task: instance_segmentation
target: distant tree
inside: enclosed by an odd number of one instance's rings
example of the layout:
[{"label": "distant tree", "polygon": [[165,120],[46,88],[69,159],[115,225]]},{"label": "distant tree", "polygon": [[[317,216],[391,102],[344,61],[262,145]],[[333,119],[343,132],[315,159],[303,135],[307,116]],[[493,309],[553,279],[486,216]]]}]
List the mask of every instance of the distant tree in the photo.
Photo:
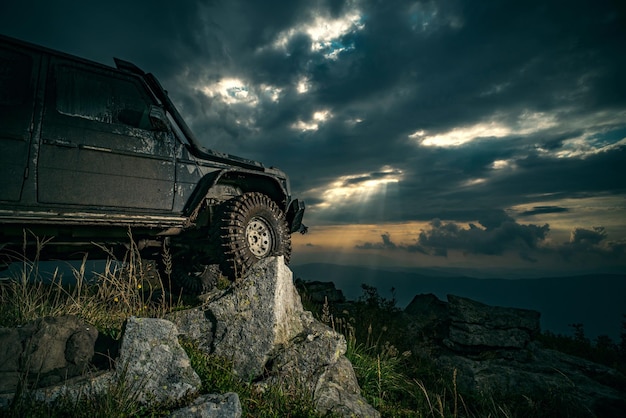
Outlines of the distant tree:
[{"label": "distant tree", "polygon": [[583,323],[574,323],[569,325],[569,326],[573,328],[573,344],[572,348],[573,350],[572,354],[585,358],[591,358],[592,347],[590,339],[585,336],[584,327]]},{"label": "distant tree", "polygon": [[592,351],[592,355],[591,360],[597,363],[603,364],[617,369],[623,368],[623,361],[620,360],[620,354],[617,343],[616,345],[608,335],[599,335],[596,339],[596,344]]},{"label": "distant tree", "polygon": [[585,336],[584,327],[585,326],[581,323],[575,323],[568,325],[573,328],[573,337],[575,342],[588,344],[590,343],[589,339]]},{"label": "distant tree", "polygon": [[359,297],[359,301],[366,303],[370,307],[374,308],[378,308],[392,312],[398,310],[396,306],[397,301],[396,296],[395,288],[391,287],[391,292],[392,296],[391,299],[387,299],[381,296],[380,295],[375,287],[365,284],[360,284],[363,292],[362,296]]},{"label": "distant tree", "polygon": [[595,347],[599,350],[604,351],[608,351],[613,352],[617,350],[617,346],[616,345],[611,338],[607,335],[599,335],[596,339]]},{"label": "distant tree", "polygon": [[626,359],[626,314],[623,314],[622,324],[621,331],[619,347],[618,348],[621,356],[625,361]]}]

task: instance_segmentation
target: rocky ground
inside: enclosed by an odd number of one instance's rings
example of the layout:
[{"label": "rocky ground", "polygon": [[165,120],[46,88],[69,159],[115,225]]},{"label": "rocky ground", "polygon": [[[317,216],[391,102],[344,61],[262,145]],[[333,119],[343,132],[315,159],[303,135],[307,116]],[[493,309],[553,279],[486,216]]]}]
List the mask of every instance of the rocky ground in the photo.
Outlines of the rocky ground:
[{"label": "rocky ground", "polygon": [[[164,318],[128,318],[121,341],[116,342],[99,334],[95,328],[75,317],[42,318],[18,328],[0,328],[0,407],[7,407],[15,394],[27,382],[36,398],[48,402],[62,395],[76,398],[106,390],[112,383],[126,378],[138,401],[188,405],[173,412],[176,417],[210,416],[239,417],[243,413],[236,393],[199,395],[201,383],[179,341],[181,337],[191,339],[203,352],[224,357],[232,361],[234,373],[242,379],[262,387],[279,383],[288,391],[290,385],[305,388],[312,394],[316,409],[322,414],[333,413],[339,416],[376,417],[380,415],[362,396],[352,365],[346,357],[346,341],[344,336],[318,320],[302,307],[301,294],[310,302],[331,304],[350,310],[350,305],[332,283],[312,282],[294,284],[291,272],[280,257],[263,260],[242,280],[227,289],[203,295],[202,306],[169,314]],[[402,313],[403,334],[412,354],[428,356],[441,370],[456,370],[458,386],[467,393],[491,391],[529,393],[567,392],[572,404],[589,411],[589,416],[621,417],[626,408],[626,378],[613,369],[542,347],[537,341],[540,314],[534,311],[490,306],[452,295],[444,302],[432,295],[417,295]]]},{"label": "rocky ground", "polygon": [[234,373],[245,381],[255,382],[259,387],[279,382],[287,392],[291,384],[312,392],[316,409],[323,414],[332,413],[338,416],[381,416],[362,396],[351,364],[345,357],[346,342],[343,336],[315,319],[310,312],[304,310],[291,273],[279,256],[259,262],[243,280],[225,290],[204,295],[202,307],[172,313],[163,319],[130,317],[119,344],[106,345],[106,338],[98,338],[97,330],[75,317],[43,318],[19,328],[0,328],[0,407],[7,408],[26,377],[36,399],[49,402],[62,395],[74,398],[107,390],[113,381],[125,380],[139,402],[178,404],[185,400],[192,400],[190,405],[172,412],[175,417],[197,416],[240,417],[242,412],[237,394],[227,393],[198,396],[201,383],[179,341],[181,336],[191,339],[208,354],[216,354],[232,361]]}]

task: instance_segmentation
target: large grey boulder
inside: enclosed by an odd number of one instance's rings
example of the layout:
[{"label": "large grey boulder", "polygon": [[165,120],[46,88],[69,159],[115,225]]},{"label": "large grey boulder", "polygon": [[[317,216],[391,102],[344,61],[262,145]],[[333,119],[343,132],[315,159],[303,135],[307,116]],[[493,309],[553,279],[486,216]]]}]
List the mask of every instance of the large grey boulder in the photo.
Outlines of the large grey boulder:
[{"label": "large grey boulder", "polygon": [[312,393],[317,385],[318,379],[326,367],[334,364],[342,358],[346,351],[347,345],[345,337],[313,318],[310,312],[303,312],[301,317],[305,326],[302,332],[295,336],[288,344],[276,348],[266,366],[265,374],[270,376],[265,382],[279,383],[287,381],[292,381],[299,385],[305,385]]},{"label": "large grey boulder", "polygon": [[338,361],[325,368],[322,374],[318,378],[314,393],[314,399],[316,410],[326,415],[331,414],[336,416],[349,417],[361,417],[376,418],[380,417],[380,413],[375,409],[361,396],[361,392],[351,363],[345,356],[341,356]]},{"label": "large grey boulder", "polygon": [[626,410],[626,397],[623,389],[626,385],[626,378],[616,370],[572,356],[552,350],[543,349],[535,339],[540,330],[539,323],[540,313],[530,310],[492,306],[449,294],[447,303],[436,300],[433,295],[420,295],[404,310],[412,324],[407,327],[407,338],[414,341],[413,353],[425,353],[439,365],[443,373],[455,370],[458,387],[466,392],[526,395],[530,399],[542,399],[547,396],[561,400],[563,407],[572,409],[563,412],[564,416],[571,414],[608,417],[623,416],[619,411]]},{"label": "large grey boulder", "polygon": [[412,352],[417,353],[428,351],[434,345],[439,345],[460,355],[482,355],[486,352],[518,352],[527,347],[540,332],[540,313],[532,310],[487,305],[470,299],[453,295],[447,295],[447,302],[441,301],[434,294],[415,295],[411,303],[403,310],[408,319],[408,339],[415,342]]},{"label": "large grey boulder", "polygon": [[539,320],[541,316],[539,312],[531,310],[490,306],[470,299],[452,295],[448,295],[448,311],[450,322],[449,336],[445,342],[448,347],[458,351],[462,351],[474,348],[484,349],[495,348],[499,349],[524,348],[540,330]]},{"label": "large grey boulder", "polygon": [[[60,383],[38,388],[29,392],[33,399],[43,402],[52,402],[62,396],[75,401],[80,399],[105,393],[114,387],[124,385],[130,397],[143,404],[154,403],[172,404],[198,392],[201,385],[199,377],[191,367],[189,358],[178,342],[178,331],[173,323],[164,319],[130,317],[125,326],[119,356],[115,362],[115,369],[107,371],[87,371],[72,378],[66,377]],[[86,348],[80,349],[80,345],[74,346],[70,345],[71,349],[65,351],[83,360],[90,351]],[[59,321],[47,321],[57,325],[61,323],[78,324],[83,322],[73,316]],[[14,393],[0,397],[0,407],[6,408],[10,403]],[[60,356],[58,347],[51,346],[51,356],[56,359]],[[51,367],[51,359],[44,363],[36,363],[39,369],[47,370],[43,366]],[[68,342],[72,340],[71,336],[76,334],[66,333]],[[48,331],[42,334],[47,335],[52,328],[43,327]],[[91,354],[95,343],[91,342]],[[39,341],[49,341],[48,337]]]},{"label": "large grey boulder", "polygon": [[346,342],[343,336],[315,319],[310,312],[304,310],[298,293],[293,283],[292,271],[285,265],[282,257],[274,257],[263,260],[256,264],[244,278],[225,291],[208,295],[202,308],[178,312],[166,318],[175,322],[180,332],[186,337],[197,341],[199,347],[209,354],[231,359],[236,374],[246,381],[256,380],[260,387],[279,384],[287,390],[305,390],[310,393],[319,413],[333,413],[339,416],[379,417],[379,413],[367,403],[362,396],[351,364],[345,356]]},{"label": "large grey boulder", "polygon": [[345,303],[346,299],[341,290],[336,288],[334,282],[308,281],[304,281],[301,279],[296,279],[295,284],[302,298],[311,302],[319,304],[327,303],[335,305],[338,304]]},{"label": "large grey boulder", "polygon": [[380,417],[379,413],[363,399],[351,362],[345,357],[347,345],[344,336],[340,334],[313,318],[309,311],[302,315],[304,330],[287,345],[277,350],[266,368],[267,377],[261,384],[270,384],[281,385],[287,390],[299,390],[303,388],[312,394],[316,410],[323,414],[333,414],[337,416]]},{"label": "large grey boulder", "polygon": [[[459,387],[466,391],[486,393],[522,394],[536,400],[548,395],[560,400],[565,407],[573,408],[570,412],[576,416],[621,417],[626,408],[626,395],[623,388],[626,383],[625,377],[615,370],[580,358],[555,351],[532,346],[523,351],[525,355],[512,358],[502,357],[479,359],[450,355],[441,356],[436,362],[446,369],[457,369]],[[563,411],[564,416],[569,415],[568,411]],[[581,414],[581,410],[587,411]]]},{"label": "large grey boulder", "polygon": [[235,373],[245,381],[262,374],[270,353],[276,347],[286,343],[303,329],[300,317],[303,309],[300,298],[293,284],[292,274],[282,256],[264,259],[257,263],[243,279],[224,293],[205,303],[204,310],[213,323],[214,330],[211,336],[212,353],[232,361]]},{"label": "large grey boulder", "polygon": [[16,328],[10,328],[0,327],[0,393],[10,393],[14,392],[22,378],[26,376],[29,386],[41,387],[57,384],[69,378],[79,376],[87,371],[91,360],[94,355],[94,345],[99,333],[95,327],[91,326],[84,321],[74,316],[41,318]]},{"label": "large grey boulder", "polygon": [[201,385],[201,380],[191,366],[189,358],[178,342],[179,331],[172,322],[163,319],[130,317],[126,323],[122,340],[119,357],[116,362],[116,378],[125,379],[129,386],[135,391],[137,400],[144,403],[148,402],[169,403],[176,402],[189,395],[197,393]]}]

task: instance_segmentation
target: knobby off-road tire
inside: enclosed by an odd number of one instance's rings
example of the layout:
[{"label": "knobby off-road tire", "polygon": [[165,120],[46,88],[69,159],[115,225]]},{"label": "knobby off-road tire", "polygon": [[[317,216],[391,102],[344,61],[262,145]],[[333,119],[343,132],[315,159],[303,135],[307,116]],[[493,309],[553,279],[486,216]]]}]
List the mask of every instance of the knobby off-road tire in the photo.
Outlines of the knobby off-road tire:
[{"label": "knobby off-road tire", "polygon": [[283,255],[286,263],[289,262],[291,251],[291,239],[285,215],[275,202],[262,193],[252,192],[237,196],[223,203],[217,212],[217,218],[212,229],[211,240],[217,244],[217,252],[216,256],[223,274],[232,279],[237,279],[247,272],[256,262],[267,257]]},{"label": "knobby off-road tire", "polygon": [[190,256],[184,256],[175,259],[171,271],[170,277],[173,291],[177,293],[181,292],[185,294],[194,295],[198,295],[208,291],[216,284],[220,272],[215,270],[213,265],[208,265],[201,262]]},{"label": "knobby off-road tire", "polygon": [[160,254],[154,256],[159,274],[165,288],[167,290],[175,295],[199,295],[210,290],[217,281],[219,277],[219,267],[216,265],[207,264],[211,260],[204,254],[186,247],[182,249],[164,244],[163,249]]}]

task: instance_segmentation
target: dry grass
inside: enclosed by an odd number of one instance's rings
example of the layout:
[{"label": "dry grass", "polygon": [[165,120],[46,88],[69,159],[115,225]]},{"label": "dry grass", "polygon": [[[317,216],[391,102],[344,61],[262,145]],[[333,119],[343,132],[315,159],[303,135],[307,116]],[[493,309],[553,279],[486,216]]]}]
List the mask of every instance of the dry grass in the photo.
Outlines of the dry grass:
[{"label": "dry grass", "polygon": [[[103,269],[93,272],[87,271],[88,260],[86,254],[78,267],[71,267],[72,279],[63,278],[57,268],[50,279],[44,280],[39,270],[39,259],[38,255],[32,260],[22,259],[18,275],[0,286],[0,325],[9,326],[16,326],[41,317],[53,317],[65,315],[75,315],[97,327],[100,332],[116,337],[126,319],[131,316],[154,317],[162,317],[165,313],[180,307],[180,300],[174,299],[161,278],[151,265],[143,261],[129,231],[129,249],[122,260],[117,260],[111,256],[105,261]],[[35,238],[38,254],[49,241]]]}]

